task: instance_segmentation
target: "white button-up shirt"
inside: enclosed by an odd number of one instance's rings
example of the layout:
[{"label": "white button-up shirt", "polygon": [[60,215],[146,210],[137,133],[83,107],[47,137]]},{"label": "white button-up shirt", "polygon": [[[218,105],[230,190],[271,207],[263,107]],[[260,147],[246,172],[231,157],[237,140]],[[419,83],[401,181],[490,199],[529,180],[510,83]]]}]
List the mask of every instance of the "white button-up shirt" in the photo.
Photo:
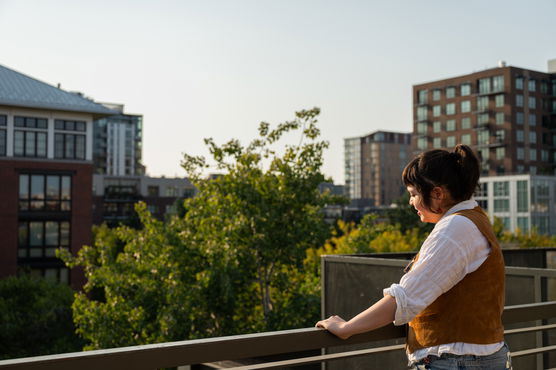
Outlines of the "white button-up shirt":
[{"label": "white button-up shirt", "polygon": [[[418,314],[431,304],[442,294],[449,290],[464,278],[467,274],[477,270],[486,259],[491,251],[487,240],[472,221],[462,215],[452,215],[456,212],[475,208],[478,203],[474,200],[467,200],[457,204],[447,211],[437,223],[431,233],[420,248],[419,258],[410,271],[403,276],[398,284],[392,284],[389,288],[384,289],[384,293],[395,297],[397,305],[394,324],[401,325],[409,322]],[[435,355],[439,356],[443,353],[485,355],[491,354],[499,350],[503,346],[503,342],[485,345],[457,342],[421,349],[407,355],[410,361],[417,361],[429,355]]]}]

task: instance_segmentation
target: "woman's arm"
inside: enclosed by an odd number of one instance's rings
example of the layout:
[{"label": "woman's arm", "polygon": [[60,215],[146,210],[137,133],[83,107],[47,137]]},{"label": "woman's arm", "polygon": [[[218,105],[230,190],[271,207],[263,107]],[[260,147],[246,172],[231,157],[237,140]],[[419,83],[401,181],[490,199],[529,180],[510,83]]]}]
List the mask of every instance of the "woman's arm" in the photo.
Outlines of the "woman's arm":
[{"label": "woman's arm", "polygon": [[395,298],[389,295],[387,295],[364,311],[360,313],[347,322],[338,316],[332,316],[328,319],[317,322],[316,327],[324,328],[342,339],[346,339],[353,335],[373,330],[381,327],[393,322],[397,306]]}]

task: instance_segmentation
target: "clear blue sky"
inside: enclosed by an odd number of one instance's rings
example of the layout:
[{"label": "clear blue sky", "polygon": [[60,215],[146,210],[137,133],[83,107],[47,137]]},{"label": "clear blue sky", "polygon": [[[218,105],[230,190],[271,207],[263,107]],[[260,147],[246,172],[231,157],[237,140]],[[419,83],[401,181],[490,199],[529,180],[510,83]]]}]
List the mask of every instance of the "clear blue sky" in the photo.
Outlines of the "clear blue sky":
[{"label": "clear blue sky", "polygon": [[211,137],[221,143],[235,137],[246,143],[254,137],[260,120],[276,123],[292,118],[294,111],[315,106],[322,108],[320,121],[323,137],[331,143],[325,155],[324,172],[343,184],[343,138],[363,135],[376,130],[412,131],[411,85],[494,67],[500,59],[512,65],[546,72],[548,59],[556,58],[556,0],[515,1],[511,0],[426,1],[288,0],[197,0],[193,1],[141,0],[0,0],[0,64],[71,91],[80,91],[98,101],[124,103],[127,113],[143,113],[145,126],[143,158],[150,175],[184,176],[179,163],[183,152],[207,155],[202,138]]}]

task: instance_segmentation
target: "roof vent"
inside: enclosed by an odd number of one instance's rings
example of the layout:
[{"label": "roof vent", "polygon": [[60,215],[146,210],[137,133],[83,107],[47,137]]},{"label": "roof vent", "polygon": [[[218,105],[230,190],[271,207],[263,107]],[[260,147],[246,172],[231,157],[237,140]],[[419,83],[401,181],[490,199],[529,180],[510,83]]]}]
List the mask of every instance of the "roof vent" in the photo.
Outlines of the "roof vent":
[{"label": "roof vent", "polygon": [[498,67],[501,68],[506,67],[507,63],[506,65],[506,61],[500,60],[498,62]]}]

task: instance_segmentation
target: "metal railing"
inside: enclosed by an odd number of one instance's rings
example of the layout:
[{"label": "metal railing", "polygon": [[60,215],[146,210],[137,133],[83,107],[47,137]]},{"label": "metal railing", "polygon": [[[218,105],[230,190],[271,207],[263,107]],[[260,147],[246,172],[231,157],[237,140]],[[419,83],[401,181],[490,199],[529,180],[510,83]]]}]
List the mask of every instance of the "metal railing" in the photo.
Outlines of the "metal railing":
[{"label": "metal railing", "polygon": [[[367,343],[379,340],[404,338],[405,334],[404,328],[390,325],[374,331],[354,336],[346,340],[341,340],[321,329],[310,328],[183,341],[53,355],[24,358],[0,361],[0,370],[52,370],[141,369],[155,369],[236,359],[241,359],[296,352],[353,344]],[[236,367],[238,369],[282,368],[288,366],[296,366],[333,360],[343,358],[367,355],[380,352],[403,350],[404,345],[389,346],[315,356]],[[503,321],[505,325],[541,320],[556,317],[556,301],[512,306],[505,307]],[[556,350],[556,345],[541,347],[537,347],[512,353],[513,357],[532,355]],[[555,329],[556,324],[508,330],[504,334],[509,335]]]}]

